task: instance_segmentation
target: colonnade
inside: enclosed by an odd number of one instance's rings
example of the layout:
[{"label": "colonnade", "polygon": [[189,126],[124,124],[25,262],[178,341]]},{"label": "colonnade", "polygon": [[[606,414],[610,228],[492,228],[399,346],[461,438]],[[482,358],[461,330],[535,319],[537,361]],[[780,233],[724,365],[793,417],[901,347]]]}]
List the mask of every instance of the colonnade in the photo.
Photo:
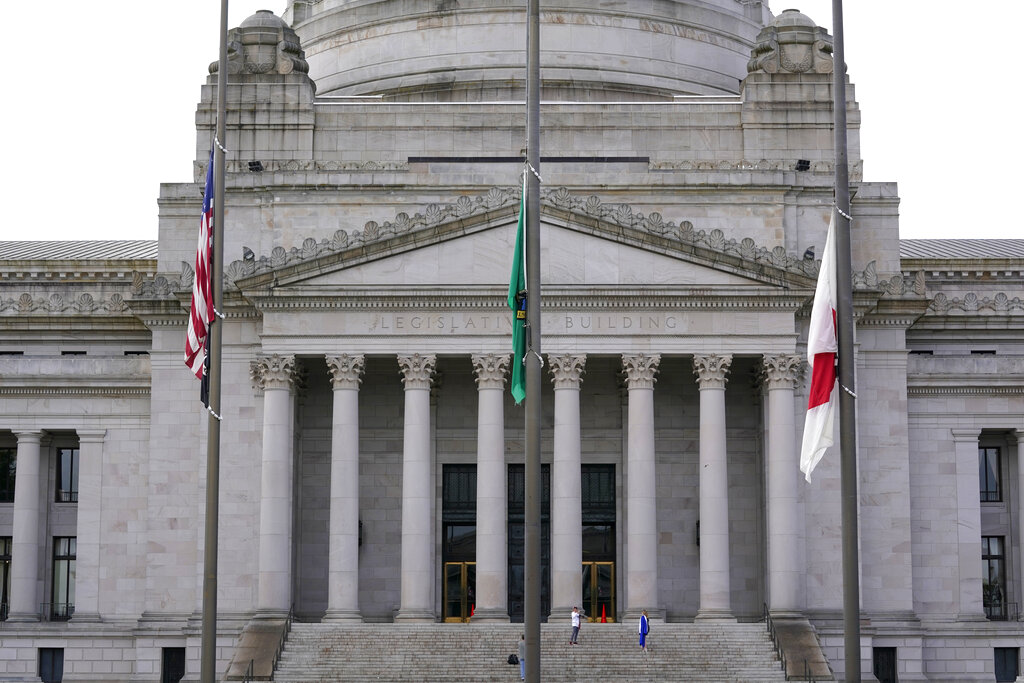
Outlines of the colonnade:
[{"label": "colonnade", "polygon": [[[435,621],[435,561],[432,460],[430,441],[430,390],[436,362],[433,354],[397,355],[404,384],[405,405],[402,461],[401,594],[397,620]],[[658,595],[658,558],[654,398],[660,354],[624,354],[621,359],[628,394],[625,538],[629,550],[623,582],[622,617],[627,618],[645,608],[655,619],[665,617]],[[765,356],[762,367],[767,398],[768,576],[770,609],[787,614],[802,610],[801,575],[797,547],[801,526],[797,491],[799,474],[794,432],[794,391],[802,365],[798,355]],[[286,614],[291,604],[291,477],[292,409],[295,374],[293,357],[267,356],[254,363],[254,375],[264,391],[264,442],[259,563],[259,612],[270,615]],[[509,358],[498,353],[471,356],[478,390],[477,477],[477,587],[474,620],[507,620],[506,498],[503,397]],[[697,619],[733,620],[729,581],[729,516],[725,394],[731,355],[694,355],[692,368],[700,391],[700,602]],[[360,619],[358,576],[358,393],[365,361],[362,355],[342,354],[326,357],[334,394],[332,438],[327,620]],[[554,415],[551,532],[551,603],[553,612],[567,611],[581,600],[582,545],[580,391],[586,367],[585,354],[549,355],[547,361],[554,390]]]}]

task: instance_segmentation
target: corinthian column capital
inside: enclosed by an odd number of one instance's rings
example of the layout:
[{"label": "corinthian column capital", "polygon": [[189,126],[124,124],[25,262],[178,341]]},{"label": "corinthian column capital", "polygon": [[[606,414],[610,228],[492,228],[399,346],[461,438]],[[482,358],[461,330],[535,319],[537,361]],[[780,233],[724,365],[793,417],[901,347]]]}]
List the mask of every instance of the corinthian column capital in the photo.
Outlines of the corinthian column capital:
[{"label": "corinthian column capital", "polygon": [[298,377],[295,364],[295,357],[291,355],[284,356],[277,354],[259,357],[250,364],[250,376],[254,385],[258,390],[277,389],[293,390]]},{"label": "corinthian column capital", "polygon": [[554,389],[579,389],[582,376],[585,372],[586,354],[576,355],[566,354],[558,355],[548,354],[547,358]]},{"label": "corinthian column capital", "polygon": [[436,354],[416,354],[409,355],[398,355],[397,359],[402,373],[405,389],[430,389],[436,362]]},{"label": "corinthian column capital", "polygon": [[795,388],[803,372],[803,358],[796,354],[780,354],[763,356],[761,369],[765,385],[769,390],[781,388]]},{"label": "corinthian column capital", "polygon": [[476,378],[478,389],[503,389],[510,359],[509,354],[473,354],[471,358]]},{"label": "corinthian column capital", "polygon": [[626,377],[628,389],[653,388],[655,382],[660,360],[660,354],[636,354],[622,356],[622,367]]},{"label": "corinthian column capital", "polygon": [[713,388],[725,388],[728,372],[731,364],[732,356],[727,354],[720,355],[714,354],[707,355],[695,355],[693,361],[693,367],[700,389]]},{"label": "corinthian column capital", "polygon": [[362,374],[364,370],[364,355],[341,354],[333,356],[325,356],[334,389],[358,389],[360,385]]}]

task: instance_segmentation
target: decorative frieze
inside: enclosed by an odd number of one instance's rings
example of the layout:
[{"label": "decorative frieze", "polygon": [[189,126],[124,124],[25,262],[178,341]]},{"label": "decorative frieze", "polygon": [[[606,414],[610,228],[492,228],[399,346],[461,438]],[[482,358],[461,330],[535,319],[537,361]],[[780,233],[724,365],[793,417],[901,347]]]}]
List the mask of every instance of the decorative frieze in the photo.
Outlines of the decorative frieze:
[{"label": "decorative frieze", "polygon": [[250,377],[255,388],[260,391],[264,391],[268,389],[283,389],[292,390],[298,378],[295,363],[295,357],[291,355],[284,356],[277,354],[263,356],[250,363]]},{"label": "decorative frieze", "polygon": [[766,355],[762,357],[761,378],[767,389],[784,388],[795,388],[803,373],[804,365],[803,357],[796,354],[780,354],[778,355]]},{"label": "decorative frieze", "polygon": [[477,384],[479,389],[503,389],[511,355],[505,354],[473,354],[471,358],[474,369]]},{"label": "decorative frieze", "polygon": [[397,358],[403,378],[405,389],[430,389],[436,363],[436,354],[421,354],[417,353],[410,355],[398,355]]},{"label": "decorative frieze", "polygon": [[937,313],[1007,313],[1024,311],[1024,301],[1018,297],[1010,298],[1004,293],[999,293],[992,297],[980,297],[974,293],[967,293],[961,298],[956,297],[950,298],[940,292],[935,295],[929,306],[929,311]]},{"label": "decorative frieze", "polygon": [[660,354],[634,354],[622,356],[622,367],[628,389],[653,388],[656,381],[656,377],[660,361]]},{"label": "decorative frieze", "polygon": [[364,369],[364,355],[339,354],[325,356],[334,389],[359,389]]},{"label": "decorative frieze", "polygon": [[548,365],[552,378],[554,389],[579,389],[582,376],[585,372],[586,354],[575,355],[571,354],[557,355],[548,353]]},{"label": "decorative frieze", "polygon": [[693,361],[693,367],[700,389],[721,388],[725,387],[732,359],[732,355],[695,355]]},{"label": "decorative frieze", "polygon": [[49,314],[109,313],[114,314],[127,313],[129,309],[121,294],[113,294],[108,298],[97,298],[88,293],[83,293],[74,298],[55,293],[47,297],[35,297],[28,293],[24,293],[16,298],[0,299],[0,313],[19,315],[36,313]]}]

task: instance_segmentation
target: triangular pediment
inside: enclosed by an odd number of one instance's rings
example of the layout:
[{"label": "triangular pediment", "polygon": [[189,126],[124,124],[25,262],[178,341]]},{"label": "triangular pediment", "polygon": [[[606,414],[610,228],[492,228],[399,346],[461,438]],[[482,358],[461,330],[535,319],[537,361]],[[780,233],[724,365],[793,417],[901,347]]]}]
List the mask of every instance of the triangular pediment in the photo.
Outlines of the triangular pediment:
[{"label": "triangular pediment", "polygon": [[[463,197],[456,205],[430,207],[421,215],[398,214],[394,222],[368,223],[363,231],[351,234],[340,230],[332,240],[306,240],[302,247],[287,251],[281,248],[257,260],[232,262],[226,273],[244,290],[274,284],[275,289],[324,289],[358,287],[490,287],[507,285],[519,206],[517,190],[496,188],[474,200]],[[541,202],[541,265],[543,286],[590,287],[705,287],[723,289],[778,287],[812,288],[817,264],[792,258],[782,250],[758,248],[751,240],[726,240],[720,231],[695,231],[690,223],[673,224],[654,214],[645,217],[624,205],[603,205],[595,196],[579,200],[562,189],[548,192]]]}]

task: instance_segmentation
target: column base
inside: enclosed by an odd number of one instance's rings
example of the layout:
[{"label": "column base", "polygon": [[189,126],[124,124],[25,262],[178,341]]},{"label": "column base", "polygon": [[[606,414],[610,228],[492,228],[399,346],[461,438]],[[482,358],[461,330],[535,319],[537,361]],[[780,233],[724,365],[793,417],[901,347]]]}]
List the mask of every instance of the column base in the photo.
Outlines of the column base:
[{"label": "column base", "polygon": [[75,623],[98,623],[102,621],[99,612],[83,612],[75,611],[70,620]]},{"label": "column base", "polygon": [[37,613],[24,613],[10,612],[6,620],[7,623],[32,623],[41,621],[40,615]]},{"label": "column base", "polygon": [[324,622],[339,622],[346,621],[350,622],[355,621],[362,622],[362,617],[360,611],[356,609],[334,608],[336,609],[328,609],[325,613],[321,621]]},{"label": "column base", "polygon": [[734,623],[738,621],[728,608],[700,608],[694,619],[695,622],[730,622]]},{"label": "column base", "polygon": [[[634,621],[638,622],[641,616],[642,608],[628,608],[618,616],[616,621],[620,623]],[[648,619],[653,622],[665,622],[667,617],[666,610],[654,608],[647,608]]]},{"label": "column base", "polygon": [[470,623],[494,622],[509,623],[510,619],[506,609],[501,608],[477,608],[474,613]]},{"label": "column base", "polygon": [[395,617],[395,622],[426,623],[436,623],[437,619],[435,614],[432,611],[423,609],[401,609]]}]

